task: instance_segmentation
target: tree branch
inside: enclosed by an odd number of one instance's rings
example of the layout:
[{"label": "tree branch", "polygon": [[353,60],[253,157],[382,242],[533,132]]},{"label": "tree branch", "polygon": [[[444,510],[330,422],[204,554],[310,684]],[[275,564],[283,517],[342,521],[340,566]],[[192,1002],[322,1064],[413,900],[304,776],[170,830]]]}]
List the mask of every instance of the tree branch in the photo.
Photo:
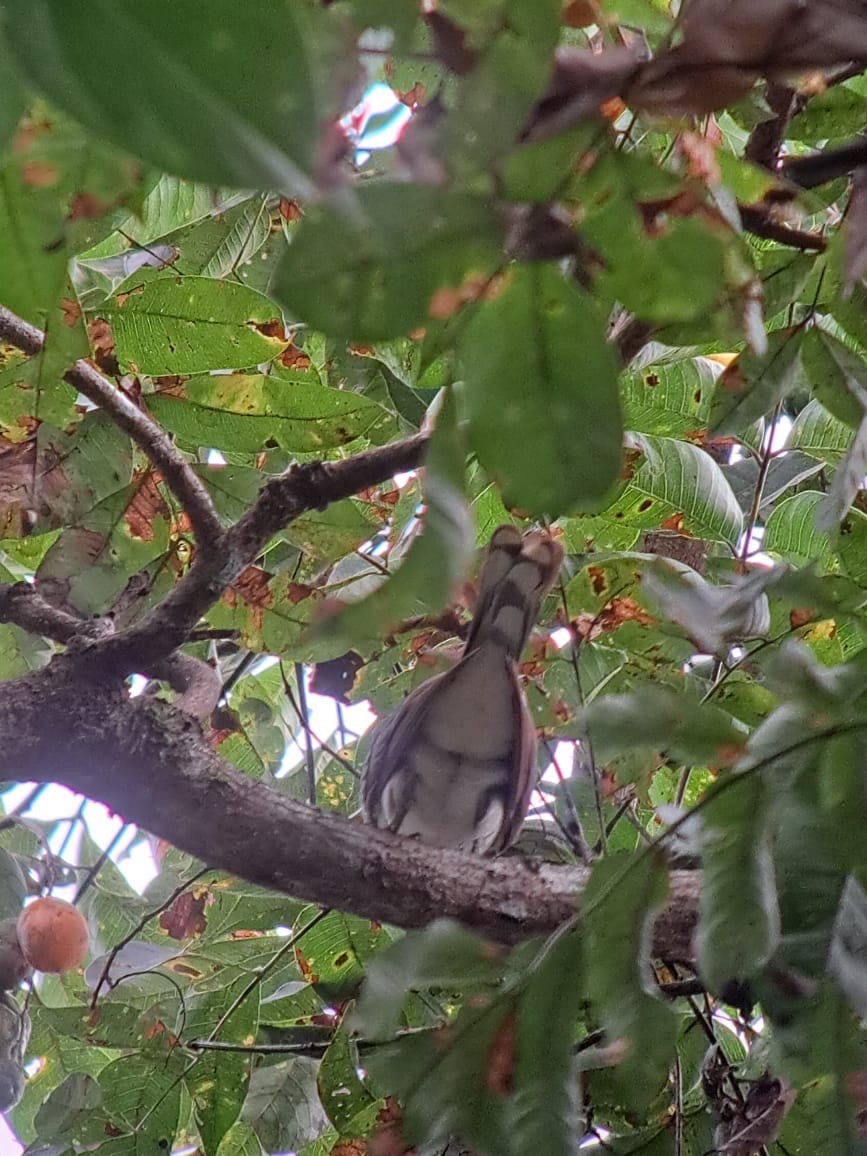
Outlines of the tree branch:
[{"label": "tree branch", "polygon": [[[124,818],[207,863],[290,896],[407,928],[421,927],[440,917],[451,917],[498,942],[509,944],[552,931],[575,913],[588,878],[587,868],[536,864],[511,856],[492,860],[426,846],[312,809],[245,777],[214,754],[196,723],[164,702],[148,699],[124,700],[120,689],[88,681],[88,668],[77,653],[60,656],[46,670],[6,683],[0,703],[0,777],[57,782],[102,802]],[[670,902],[656,923],[655,950],[666,957],[687,960],[692,956],[691,939],[696,917],[697,875],[693,872],[672,872]]]},{"label": "tree branch", "polygon": [[[223,529],[207,489],[174,445],[169,436],[119,389],[85,360],[78,360],[64,376],[64,380],[106,413],[135,443],[159,471],[189,518],[196,540],[198,551],[202,553],[217,552]],[[0,338],[25,353],[34,356],[41,352],[45,344],[45,334],[0,305]]]},{"label": "tree branch", "polygon": [[428,436],[420,434],[334,462],[311,462],[297,465],[265,484],[251,508],[221,538],[219,552],[196,556],[188,572],[156,607],[136,624],[98,643],[98,659],[106,673],[124,674],[145,669],[181,645],[200,618],[278,531],[306,512],[319,509],[392,478],[396,473],[412,470],[421,464]]}]

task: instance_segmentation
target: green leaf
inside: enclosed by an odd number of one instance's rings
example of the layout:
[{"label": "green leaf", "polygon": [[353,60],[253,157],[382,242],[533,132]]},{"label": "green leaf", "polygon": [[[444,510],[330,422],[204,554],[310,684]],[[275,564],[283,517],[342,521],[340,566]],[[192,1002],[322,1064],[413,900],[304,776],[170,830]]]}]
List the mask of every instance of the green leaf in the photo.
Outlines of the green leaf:
[{"label": "green leaf", "polygon": [[[254,0],[242,11],[229,0],[215,0],[204,29],[198,12],[168,0],[154,0],[143,6],[132,0],[98,0],[83,13],[58,0],[13,0],[5,8],[5,30],[21,68],[49,98],[93,131],[170,172],[212,184],[283,189],[287,194],[308,195],[313,192],[312,172],[320,125],[341,112],[340,85],[353,75],[351,61],[330,13],[305,5]],[[130,46],[135,45],[136,67],[129,67]]]},{"label": "green leaf", "polygon": [[663,522],[679,522],[689,534],[735,545],[742,531],[743,514],[722,470],[711,457],[697,446],[670,438],[641,435],[634,439],[641,456],[631,464],[627,483],[614,502],[602,511],[600,518],[617,526],[655,529]]},{"label": "green leaf", "polygon": [[797,389],[806,385],[801,356],[806,334],[801,329],[777,331],[769,335],[767,352],[760,356],[745,350],[725,371],[718,379],[710,416],[711,428],[718,433],[741,433],[751,424],[769,412],[775,404]]},{"label": "green leaf", "polygon": [[492,983],[497,973],[495,966],[497,955],[480,937],[445,920],[436,922],[422,932],[409,933],[373,959],[368,968],[352,1025],[369,1038],[386,1039],[398,1029],[407,992],[413,989],[431,987],[464,988]]},{"label": "green leaf", "polygon": [[364,1084],[358,1074],[360,1063],[356,1046],[342,1026],[335,1032],[319,1066],[317,1083],[320,1100],[331,1122],[342,1135],[350,1129],[353,1119],[377,1102]]},{"label": "green leaf", "polygon": [[622,427],[616,388],[616,367],[595,307],[588,296],[568,283],[556,268],[542,264],[512,267],[500,293],[480,307],[460,338],[459,351],[464,379],[463,400],[468,417],[470,444],[487,472],[501,484],[506,504],[519,505],[533,514],[557,515],[574,508],[596,508],[616,478],[621,464]]},{"label": "green leaf", "polygon": [[102,1092],[104,1108],[112,1125],[123,1133],[135,1133],[135,1156],[169,1150],[178,1124],[181,1095],[181,1078],[185,1064],[179,1053],[168,1053],[156,1059],[151,1053],[140,1052],[118,1058],[99,1073],[99,1085]]},{"label": "green leaf", "polygon": [[91,228],[116,199],[122,201],[138,179],[129,160],[97,144],[81,128],[57,112],[37,112],[36,120],[20,132],[15,146],[0,157],[0,299],[6,307],[43,329],[50,310],[54,321],[54,310],[64,290],[67,265],[82,204],[87,204]]},{"label": "green leaf", "polygon": [[224,1136],[218,1150],[218,1156],[267,1156],[253,1128],[245,1122],[237,1121]]},{"label": "green leaf", "polygon": [[629,694],[607,694],[596,699],[586,710],[586,719],[596,755],[604,759],[631,749],[654,749],[671,753],[673,757],[696,763],[717,762],[730,763],[745,744],[746,733],[728,713],[711,704],[690,702],[687,710],[683,693],[661,687],[646,685]]},{"label": "green leaf", "polygon": [[702,883],[699,920],[696,941],[700,974],[710,989],[720,995],[729,981],[748,979],[766,965],[778,945],[780,926],[771,844],[768,788],[763,775],[754,772],[720,780],[702,807],[701,826]]},{"label": "green leaf", "polygon": [[[252,1058],[243,1052],[211,1050],[199,1054],[196,1063],[185,1076],[185,1083],[193,1101],[199,1133],[206,1156],[215,1156],[225,1135],[237,1120],[246,1097]],[[245,975],[207,995],[193,1007],[188,1009],[184,1029],[187,1040],[210,1039],[217,1025],[221,1025],[216,1039],[227,1044],[248,1045],[255,1040],[259,1015],[259,988],[248,991],[249,977]]]},{"label": "green leaf", "polygon": [[[213,280],[202,277],[172,277],[153,280],[115,298],[115,304],[100,309],[100,314],[111,326],[118,359],[127,371],[155,376],[198,373],[213,369],[242,368],[266,361],[280,353],[288,342],[282,335],[282,325],[273,304],[262,295],[235,282]],[[276,322],[280,336],[270,336],[270,329]]]},{"label": "green leaf", "polygon": [[300,1057],[290,1058],[256,1068],[251,1077],[249,1092],[243,1108],[242,1121],[250,1125],[267,1153],[298,1151],[307,1143],[318,1138],[328,1126],[328,1119],[319,1101],[316,1086],[317,1063]]},{"label": "green leaf", "polygon": [[299,374],[295,380],[258,374],[223,374],[192,378],[170,394],[148,394],[145,400],[149,412],[188,446],[219,449],[223,451],[257,453],[270,444],[297,452],[318,452],[344,444],[364,435],[377,442],[393,429],[390,416],[380,405],[361,395],[323,386],[310,374]]},{"label": "green leaf", "polygon": [[622,303],[625,308],[646,320],[669,324],[700,319],[713,310],[724,291],[726,242],[694,218],[669,218],[660,236],[647,237],[634,206],[612,203],[598,215],[588,220],[582,232],[590,243],[599,247],[607,264],[598,276],[598,290],[605,298]]},{"label": "green leaf", "polygon": [[721,371],[718,365],[706,359],[697,357],[668,364],[649,365],[636,372],[625,375],[621,387],[625,425],[630,431],[674,437],[693,435],[707,426],[715,382]]},{"label": "green leaf", "polygon": [[516,1039],[516,1059],[512,1081],[511,1151],[517,1154],[535,1152],[553,1156],[572,1156],[578,1122],[577,1081],[574,1059],[576,1029],[583,1004],[584,992],[581,980],[582,945],[580,930],[561,937],[530,974],[518,1005]]},{"label": "green leaf", "polygon": [[812,399],[796,416],[786,442],[787,447],[799,449],[821,461],[834,460],[844,453],[850,444],[852,433],[851,426],[838,420],[816,400]]},{"label": "green leaf", "polygon": [[650,994],[654,988],[650,957],[652,921],[667,895],[667,870],[663,861],[644,852],[612,854],[596,863],[582,899],[584,959],[588,995],[602,1022],[609,1046],[623,1050],[623,1058],[611,1071],[626,1105],[640,1112],[647,1108],[665,1082],[675,1052],[676,1018],[672,1009]]},{"label": "green leaf", "polygon": [[[789,489],[814,476],[823,469],[823,462],[807,454],[795,451],[781,454],[772,458],[765,468],[752,456],[742,458],[722,469],[742,510],[747,513],[751,510],[759,483],[760,473],[764,474],[761,490],[761,507],[766,510]],[[850,432],[846,426],[847,440]]]},{"label": "green leaf", "polygon": [[[272,291],[295,317],[328,334],[360,342],[373,342],[404,335],[434,317],[451,315],[460,303],[459,285],[466,280],[479,279],[482,284],[502,260],[502,233],[489,199],[419,185],[381,183],[359,187],[353,203],[310,205],[278,270]],[[442,299],[434,297],[441,289]]]},{"label": "green leaf", "polygon": [[832,566],[831,548],[827,534],[819,531],[816,524],[816,514],[826,496],[820,492],[806,491],[788,497],[773,509],[767,521],[762,542],[763,550],[797,564],[803,564],[817,560],[822,568],[826,570]]},{"label": "green leaf", "polygon": [[867,113],[867,103],[863,95],[843,84],[832,87],[810,98],[805,108],[794,117],[787,128],[786,136],[793,140],[814,143],[821,141],[845,138],[862,131]]},{"label": "green leaf", "polygon": [[451,1134],[459,1134],[465,1141],[487,1152],[505,1153],[510,1151],[509,1099],[489,1075],[489,1064],[503,1069],[500,1082],[507,1078],[513,1055],[514,1009],[510,1000],[480,996],[471,1003],[464,1003],[456,1020],[434,1032],[430,1031],[407,1035],[367,1052],[364,1063],[376,1087],[399,1097],[403,1105],[403,1132],[408,1143],[445,1144]]},{"label": "green leaf", "polygon": [[[375,922],[332,911],[305,933],[295,950],[295,955],[303,974],[314,985],[323,999],[341,1002],[356,993],[363,979],[366,963],[381,949],[391,943],[390,937]],[[300,927],[316,909],[304,909],[295,923]]]},{"label": "green leaf", "polygon": [[836,337],[822,329],[813,328],[806,334],[803,345],[803,366],[807,382],[812,388],[816,398],[835,418],[853,428],[858,428],[867,406],[867,365],[862,357],[846,346]]},{"label": "green leaf", "polygon": [[417,613],[439,609],[447,602],[453,586],[464,574],[474,545],[472,520],[464,497],[464,449],[455,417],[453,395],[449,392],[444,399],[426,455],[423,485],[425,508],[421,533],[414,538],[398,569],[361,601],[350,604],[318,627],[318,635],[339,653],[358,641],[377,638],[385,626]]},{"label": "green leaf", "polygon": [[817,527],[820,531],[832,529],[844,519],[862,487],[867,466],[867,414],[865,414],[843,458],[837,468],[823,502],[817,511]]}]

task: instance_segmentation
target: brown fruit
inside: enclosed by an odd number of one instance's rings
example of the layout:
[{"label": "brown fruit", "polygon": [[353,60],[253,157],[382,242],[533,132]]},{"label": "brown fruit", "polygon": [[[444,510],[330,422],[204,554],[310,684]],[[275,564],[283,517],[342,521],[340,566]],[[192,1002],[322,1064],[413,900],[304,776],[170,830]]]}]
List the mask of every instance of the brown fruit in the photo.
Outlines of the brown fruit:
[{"label": "brown fruit", "polygon": [[28,973],[30,968],[24,956],[18,938],[16,917],[0,920],[0,991],[15,989],[21,981]]},{"label": "brown fruit", "polygon": [[43,972],[60,973],[74,969],[82,963],[88,947],[88,931],[86,922],[77,909],[65,901],[50,897],[45,897],[36,900],[22,910],[17,922],[17,932],[23,954],[28,963],[35,969]]}]

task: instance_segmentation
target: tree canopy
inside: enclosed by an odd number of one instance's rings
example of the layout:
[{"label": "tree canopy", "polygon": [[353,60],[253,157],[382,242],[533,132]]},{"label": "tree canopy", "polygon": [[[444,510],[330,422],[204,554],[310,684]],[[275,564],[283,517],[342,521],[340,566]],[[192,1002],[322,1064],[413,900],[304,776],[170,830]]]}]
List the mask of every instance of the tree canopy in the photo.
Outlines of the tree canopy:
[{"label": "tree canopy", "polygon": [[[89,0],[1,0],[0,18],[0,802],[0,1107],[30,1156],[263,1156],[615,1153],[852,1156],[867,1150],[867,355],[867,13],[861,0],[248,0]],[[477,554],[499,524],[545,528],[564,546],[565,562],[519,668],[539,740],[540,788],[517,850],[491,860],[428,847],[355,821],[366,742],[344,713],[365,700],[380,714],[450,662],[471,618]],[[90,929],[87,959],[61,974],[23,974],[8,962],[18,915],[35,894],[71,898]],[[132,886],[120,851],[150,848],[157,873],[143,893]],[[67,820],[40,818],[39,802],[56,783],[83,801]],[[97,843],[84,799],[103,804],[124,822],[107,847]],[[375,104],[370,86],[388,85],[393,103]]]}]

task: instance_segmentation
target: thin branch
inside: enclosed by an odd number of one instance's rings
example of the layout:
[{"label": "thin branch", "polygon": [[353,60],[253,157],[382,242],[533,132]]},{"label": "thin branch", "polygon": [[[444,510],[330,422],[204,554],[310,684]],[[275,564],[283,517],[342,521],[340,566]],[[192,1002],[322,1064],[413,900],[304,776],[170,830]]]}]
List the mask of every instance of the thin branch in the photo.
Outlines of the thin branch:
[{"label": "thin branch", "polygon": [[753,129],[747,141],[744,151],[744,157],[753,163],[775,172],[779,152],[785,139],[787,128],[803,99],[790,86],[779,82],[769,81],[766,86],[765,99],[774,115],[768,119],[759,122]]},{"label": "thin branch", "polygon": [[[117,426],[127,433],[160,473],[190,519],[199,553],[217,552],[223,529],[207,489],[164,431],[119,389],[84,359],[76,362],[63,377],[67,382],[105,412]],[[39,355],[45,344],[45,334],[0,305],[0,338],[30,356]]]},{"label": "thin branch", "polygon": [[165,598],[139,622],[101,642],[95,657],[105,675],[130,673],[145,668],[182,645],[200,618],[261,552],[273,536],[303,514],[320,509],[421,465],[428,436],[420,434],[334,462],[315,461],[292,466],[287,472],[265,483],[252,507],[223,535],[218,552],[197,553],[189,570]]},{"label": "thin branch", "polygon": [[824,252],[828,243],[822,235],[792,228],[773,219],[770,208],[760,205],[747,205],[739,204],[738,208],[743,228],[754,235],[802,251]]}]

